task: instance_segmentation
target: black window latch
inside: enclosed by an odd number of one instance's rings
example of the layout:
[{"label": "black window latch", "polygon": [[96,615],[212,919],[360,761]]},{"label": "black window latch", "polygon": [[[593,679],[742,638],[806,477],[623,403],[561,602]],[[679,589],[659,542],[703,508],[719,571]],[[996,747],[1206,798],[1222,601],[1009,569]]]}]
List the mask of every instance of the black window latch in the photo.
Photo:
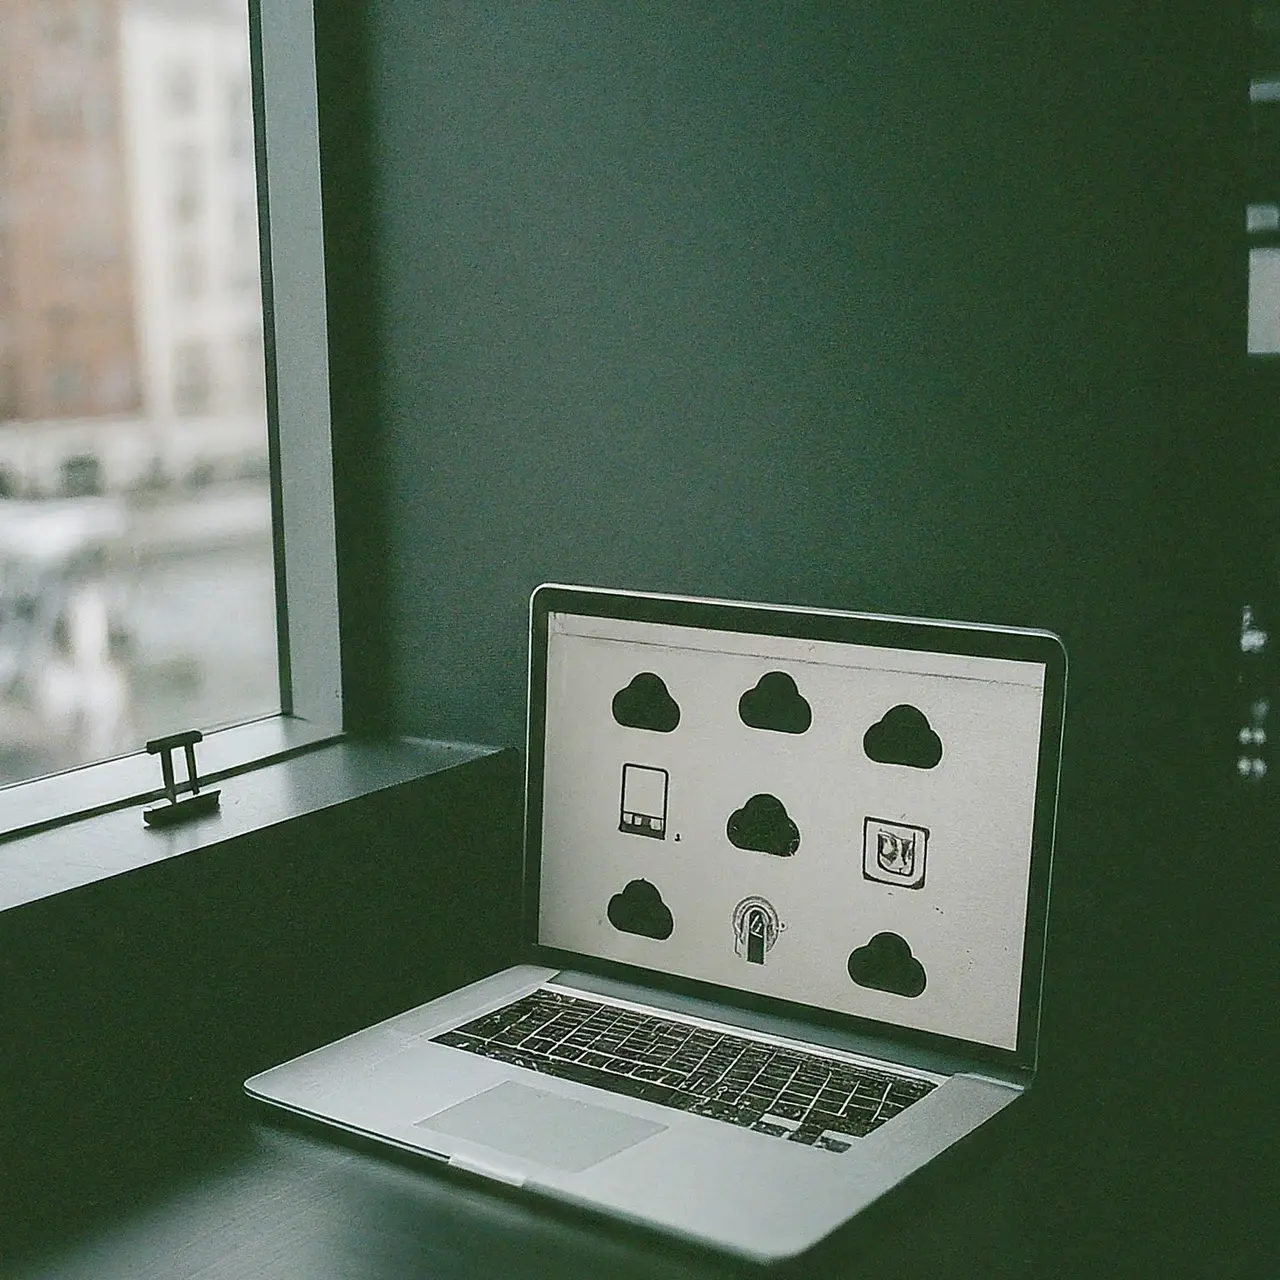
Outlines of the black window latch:
[{"label": "black window latch", "polygon": [[[148,826],[161,827],[172,825],[216,811],[219,806],[220,790],[201,791],[195,761],[195,744],[201,741],[203,736],[199,730],[190,730],[146,742],[146,749],[149,754],[160,754],[166,796],[167,800],[144,810],[144,821]],[[175,781],[172,754],[179,747],[184,749],[188,776],[186,781],[180,784]],[[179,792],[191,792],[185,799],[179,799]]]}]

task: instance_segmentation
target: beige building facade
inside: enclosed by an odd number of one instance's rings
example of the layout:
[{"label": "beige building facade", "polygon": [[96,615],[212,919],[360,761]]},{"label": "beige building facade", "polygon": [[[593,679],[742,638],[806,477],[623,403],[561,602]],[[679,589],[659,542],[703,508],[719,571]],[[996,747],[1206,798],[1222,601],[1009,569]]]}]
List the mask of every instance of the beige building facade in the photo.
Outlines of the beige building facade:
[{"label": "beige building facade", "polygon": [[128,186],[119,67],[120,0],[0,0],[0,421],[123,414],[141,408]]}]

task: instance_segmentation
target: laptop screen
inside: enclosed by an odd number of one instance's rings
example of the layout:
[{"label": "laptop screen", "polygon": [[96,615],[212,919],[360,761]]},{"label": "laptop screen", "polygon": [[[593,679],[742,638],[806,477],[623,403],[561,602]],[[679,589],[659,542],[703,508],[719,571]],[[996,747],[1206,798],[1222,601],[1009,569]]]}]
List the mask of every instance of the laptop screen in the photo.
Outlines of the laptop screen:
[{"label": "laptop screen", "polygon": [[948,649],[930,648],[930,625],[879,620],[877,644],[829,638],[833,625],[807,629],[804,614],[792,611],[771,629],[716,628],[714,608],[696,625],[551,608],[546,613],[540,715],[540,788],[537,941],[547,947],[1007,1050],[1017,1049],[1032,881],[1046,682],[1045,661],[993,655],[992,632],[974,629],[970,653],[954,651],[971,633],[947,627]]}]

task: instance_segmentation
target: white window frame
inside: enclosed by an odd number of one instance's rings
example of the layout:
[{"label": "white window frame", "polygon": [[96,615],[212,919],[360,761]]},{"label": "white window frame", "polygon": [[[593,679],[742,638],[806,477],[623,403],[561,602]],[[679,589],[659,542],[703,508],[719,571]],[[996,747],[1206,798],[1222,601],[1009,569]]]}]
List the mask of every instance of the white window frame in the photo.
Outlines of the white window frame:
[{"label": "white window frame", "polygon": [[[269,426],[271,435],[281,713],[207,734],[197,753],[201,777],[216,780],[338,735],[343,727],[324,262],[314,30],[311,0],[251,0],[251,27],[258,27],[254,42],[256,127],[266,171],[258,195],[265,245],[263,257],[264,325],[269,350],[273,350]],[[160,795],[158,762],[142,752],[0,788],[0,841]]]},{"label": "white window frame", "polygon": [[321,186],[312,0],[263,0],[259,7],[262,122],[266,171],[267,262],[271,307],[265,322],[273,337],[275,386],[274,441],[278,487],[274,497],[279,554],[278,591],[281,598],[282,712],[336,732],[342,727],[342,709]]}]

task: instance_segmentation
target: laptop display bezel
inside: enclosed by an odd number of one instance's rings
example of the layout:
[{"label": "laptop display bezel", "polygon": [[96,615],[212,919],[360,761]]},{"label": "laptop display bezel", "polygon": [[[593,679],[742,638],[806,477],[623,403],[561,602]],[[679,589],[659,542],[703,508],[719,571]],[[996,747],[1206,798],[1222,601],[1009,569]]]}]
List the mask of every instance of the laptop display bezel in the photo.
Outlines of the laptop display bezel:
[{"label": "laptop display bezel", "polygon": [[[527,954],[537,963],[581,970],[759,1012],[801,1020],[1022,1073],[1034,1072],[1037,1057],[1050,880],[1064,714],[1066,654],[1061,640],[1051,632],[830,610],[611,590],[551,583],[538,587],[531,597],[524,844],[523,935]],[[1016,1045],[1012,1050],[797,1003],[541,944],[538,939],[549,618],[557,613],[718,630],[1025,661],[1043,665],[1045,674]]]}]

